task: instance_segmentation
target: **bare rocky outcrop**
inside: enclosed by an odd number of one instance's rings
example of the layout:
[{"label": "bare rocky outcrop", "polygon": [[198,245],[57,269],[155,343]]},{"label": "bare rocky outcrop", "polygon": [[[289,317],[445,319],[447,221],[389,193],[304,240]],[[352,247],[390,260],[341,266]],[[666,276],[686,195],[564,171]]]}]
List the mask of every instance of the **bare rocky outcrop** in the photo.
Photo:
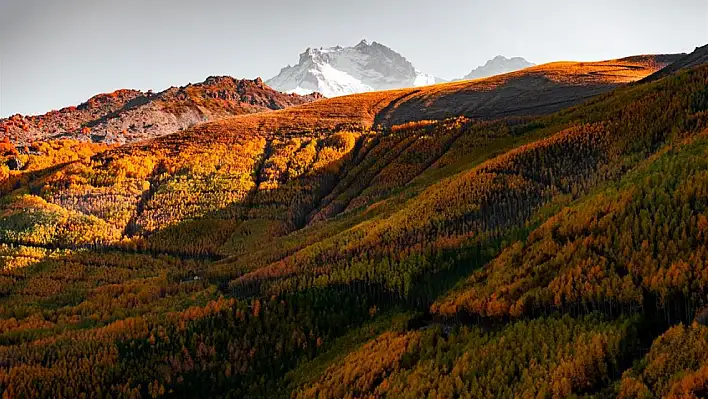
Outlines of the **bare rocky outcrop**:
[{"label": "bare rocky outcrop", "polygon": [[29,116],[15,115],[6,119],[0,119],[0,140],[7,136],[14,145],[24,145],[32,142],[50,139],[73,138],[88,141],[112,143],[130,143],[168,134],[188,128],[199,123],[218,120],[238,115],[277,110],[314,101],[323,97],[317,93],[305,96],[281,93],[269,87],[259,78],[254,80],[238,79],[226,76],[208,77],[204,82],[180,87],[173,87],[159,93],[130,90],[121,90],[95,96],[79,106],[68,107],[39,116]]}]

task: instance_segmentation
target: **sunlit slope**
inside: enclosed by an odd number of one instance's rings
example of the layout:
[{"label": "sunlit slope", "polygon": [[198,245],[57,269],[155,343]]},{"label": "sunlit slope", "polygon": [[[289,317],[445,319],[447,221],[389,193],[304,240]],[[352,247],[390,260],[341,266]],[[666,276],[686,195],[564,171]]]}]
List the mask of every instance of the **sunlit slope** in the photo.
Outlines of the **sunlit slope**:
[{"label": "sunlit slope", "polygon": [[556,62],[535,66],[519,71],[488,78],[430,86],[413,91],[395,99],[378,115],[377,122],[389,125],[397,124],[412,120],[429,119],[438,119],[462,115],[467,117],[487,119],[514,116],[527,116],[547,114],[581,103],[589,98],[608,91],[625,84],[639,80],[661,69],[679,57],[672,55],[647,55],[600,62]]},{"label": "sunlit slope", "polygon": [[[480,161],[497,151],[505,151],[519,143],[563,130],[555,141],[574,143],[584,137],[597,137],[601,144],[610,129],[622,132],[621,128],[601,125],[606,112],[616,112],[617,96],[592,103],[568,114],[539,120],[528,126],[497,122],[488,123],[459,119],[446,122],[410,124],[383,131],[367,130],[393,93],[397,97],[402,91],[364,94],[321,101],[276,112],[242,116],[199,126],[187,131],[112,150],[59,167],[29,173],[12,171],[5,185],[7,214],[4,220],[4,239],[9,242],[66,247],[108,245],[226,256],[245,244],[233,234],[252,232],[250,220],[265,221],[255,226],[264,239],[281,235],[320,221],[371,205],[418,179],[422,186],[461,170],[472,150]],[[646,56],[625,61],[584,65],[573,63],[551,64],[528,69],[561,82],[624,81],[637,77],[640,61],[649,66]],[[420,90],[448,93],[454,88],[485,84],[493,86],[532,73],[523,71],[484,80],[432,86]],[[568,159],[578,173],[597,167],[592,153],[582,153],[580,145],[577,159]],[[493,171],[503,167],[504,158],[515,159],[529,150],[518,150],[485,167]],[[611,136],[623,149],[635,138]],[[82,225],[82,234],[69,233],[67,226]],[[622,94],[629,98],[643,95],[639,88]],[[629,100],[626,105],[644,112],[638,101]],[[44,220],[54,226],[53,233],[44,231]],[[631,72],[616,65],[632,65]],[[449,205],[453,209],[466,209],[464,205]],[[479,178],[491,177],[482,169]],[[669,121],[651,128],[662,129]],[[427,170],[426,178],[418,178]]]},{"label": "sunlit slope", "polygon": [[708,328],[704,325],[693,323],[687,326],[681,324],[671,328],[657,338],[652,344],[647,354],[633,367],[622,376],[618,389],[618,398],[632,398],[658,396],[676,398],[697,398],[704,397],[708,383]]},{"label": "sunlit slope", "polygon": [[629,310],[637,311],[656,306],[665,310],[669,319],[690,318],[703,304],[701,296],[686,293],[704,293],[708,284],[708,272],[705,268],[708,251],[706,208],[708,165],[705,161],[708,148],[706,138],[702,135],[689,143],[674,146],[648,160],[619,183],[606,188],[561,211],[530,233],[529,237],[510,246],[452,293],[433,305],[433,312],[452,317],[462,314],[490,317],[523,317],[552,310],[573,311],[602,311],[618,313]]},{"label": "sunlit slope", "polygon": [[436,397],[447,398],[462,397],[485,398],[540,397],[566,397],[596,390],[606,384],[607,376],[616,374],[624,351],[633,349],[635,334],[633,323],[637,319],[626,318],[608,322],[598,317],[577,318],[565,317],[540,319],[514,323],[490,332],[479,326],[462,327],[451,334],[439,327],[417,330],[387,332],[361,346],[348,355],[336,361],[312,381],[297,387],[293,396],[299,399],[310,398],[345,398],[348,392],[355,392],[362,397]]}]

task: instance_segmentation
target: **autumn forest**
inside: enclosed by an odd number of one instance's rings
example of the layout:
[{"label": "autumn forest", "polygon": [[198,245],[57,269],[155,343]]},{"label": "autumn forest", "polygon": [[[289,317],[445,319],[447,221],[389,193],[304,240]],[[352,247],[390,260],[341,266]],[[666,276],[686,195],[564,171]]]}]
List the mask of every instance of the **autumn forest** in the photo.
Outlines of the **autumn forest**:
[{"label": "autumn forest", "polygon": [[[122,146],[78,137],[18,142],[8,134],[0,144],[0,390],[3,398],[176,397],[352,398],[356,397],[457,398],[547,397],[696,398],[708,396],[708,65],[692,65],[655,75],[664,65],[652,58],[586,66],[559,64],[489,80],[318,100],[279,110],[238,115]],[[472,108],[466,101],[487,101],[490,91],[499,90],[499,103]],[[517,108],[518,97],[537,108]],[[614,67],[632,72],[612,76]]]}]

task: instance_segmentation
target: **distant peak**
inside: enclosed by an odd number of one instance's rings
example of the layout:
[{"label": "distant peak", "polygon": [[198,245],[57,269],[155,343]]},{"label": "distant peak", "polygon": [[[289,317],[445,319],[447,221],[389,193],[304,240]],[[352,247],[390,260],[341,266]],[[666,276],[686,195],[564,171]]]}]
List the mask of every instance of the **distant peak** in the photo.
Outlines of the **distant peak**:
[{"label": "distant peak", "polygon": [[502,55],[497,55],[492,59],[488,60],[485,64],[474,69],[462,79],[471,79],[487,77],[515,71],[535,65],[520,57],[516,57],[508,58]]},{"label": "distant peak", "polygon": [[393,89],[425,85],[435,83],[436,79],[430,75],[417,72],[411,62],[401,55],[385,45],[363,38],[356,45],[316,48],[301,54],[299,63],[291,68],[281,69],[280,73],[266,82],[270,87],[283,92],[305,93],[316,91],[330,97],[368,91]]}]

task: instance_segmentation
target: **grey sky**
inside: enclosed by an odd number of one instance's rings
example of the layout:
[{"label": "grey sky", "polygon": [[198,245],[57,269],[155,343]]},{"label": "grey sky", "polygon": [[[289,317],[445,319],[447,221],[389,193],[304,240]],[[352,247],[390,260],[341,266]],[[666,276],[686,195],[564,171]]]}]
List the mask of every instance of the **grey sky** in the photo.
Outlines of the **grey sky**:
[{"label": "grey sky", "polygon": [[301,52],[309,46],[353,45],[363,38],[385,44],[407,57],[419,70],[445,78],[460,77],[496,55],[521,56],[535,63],[563,60],[601,60],[642,53],[688,52],[708,42],[708,1],[704,0],[485,0],[445,0],[429,1],[407,0],[359,0],[355,1],[319,0],[212,0],[190,1],[176,0],[0,0],[0,117],[16,113],[36,114],[80,103],[95,94],[120,88],[161,89],[201,81],[209,75],[271,78],[283,66],[296,63]]}]

